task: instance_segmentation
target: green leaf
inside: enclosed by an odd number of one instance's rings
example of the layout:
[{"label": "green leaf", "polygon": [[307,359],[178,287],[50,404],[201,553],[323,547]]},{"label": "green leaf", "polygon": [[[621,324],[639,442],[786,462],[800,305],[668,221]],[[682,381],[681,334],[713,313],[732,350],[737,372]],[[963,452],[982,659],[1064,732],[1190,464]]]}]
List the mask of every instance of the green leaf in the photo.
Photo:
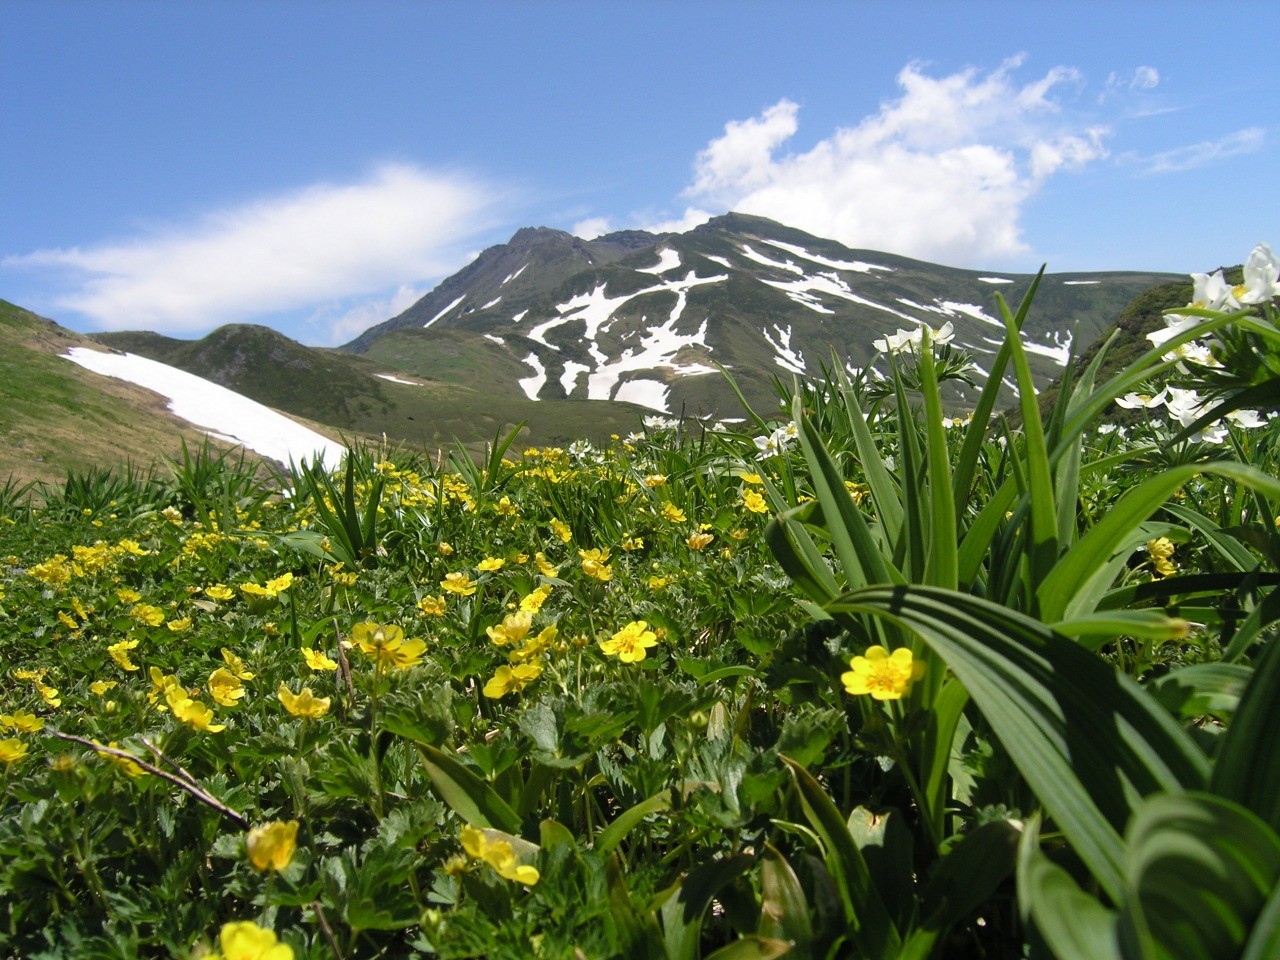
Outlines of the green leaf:
[{"label": "green leaf", "polygon": [[920,352],[920,389],[924,398],[926,445],[926,466],[928,481],[931,537],[924,582],[955,590],[958,576],[956,512],[946,431],[942,423],[943,413],[929,332],[926,324]]},{"label": "green leaf", "polygon": [[650,815],[670,809],[671,803],[671,790],[664,790],[629,808],[616,818],[596,836],[592,849],[603,854],[611,853],[622,841],[632,829]]},{"label": "green leaf", "polygon": [[771,845],[765,843],[765,851],[761,858],[760,884],[761,892],[761,917],[758,932],[762,937],[784,940],[793,943],[799,952],[806,954],[810,948],[813,936],[809,905],[796,873],[778,850]]},{"label": "green leaf", "polygon": [[1050,860],[1039,848],[1039,819],[1038,814],[1026,824],[1018,849],[1017,885],[1018,901],[1024,924],[1032,926],[1058,960],[1124,960],[1119,944],[1116,914],[1082,891],[1068,872]]},{"label": "green leaf", "polygon": [[1024,777],[1102,887],[1115,899],[1122,889],[1122,846],[1119,833],[1129,818],[1132,799],[1160,791],[1202,787],[1208,776],[1208,761],[1186,732],[1139,686],[1104,661],[1035,620],[983,599],[930,587],[879,587],[852,592],[827,605],[831,614],[870,614],[887,617],[916,632],[942,659],[963,684]]},{"label": "green leaf", "polygon": [[1139,807],[1127,832],[1127,893],[1122,922],[1131,924],[1139,939],[1151,938],[1161,949],[1161,955],[1176,960],[1233,960],[1238,957],[1254,921],[1280,877],[1280,839],[1273,830],[1246,809],[1209,794],[1154,795]]},{"label": "green leaf", "polygon": [[770,960],[790,953],[793,947],[790,942],[749,935],[710,953],[705,960]]},{"label": "green leaf", "polygon": [[1193,720],[1209,714],[1222,715],[1234,712],[1253,673],[1253,667],[1229,663],[1199,663],[1175,668],[1145,685],[1152,695],[1174,715],[1184,720]]},{"label": "green leaf", "polygon": [[702,920],[713,899],[721,889],[742,874],[754,864],[756,858],[749,854],[738,854],[733,856],[708,861],[695,868],[667,891],[668,896],[660,909],[663,925],[663,935],[667,950],[668,960],[698,960]]},{"label": "green leaf", "polygon": [[921,895],[921,914],[923,921],[907,940],[899,960],[925,960],[953,927],[983,905],[1014,870],[1020,830],[1006,820],[982,825],[962,836],[936,867]]},{"label": "green leaf", "polygon": [[450,756],[432,745],[417,743],[433,786],[443,801],[471,825],[503,830],[509,833],[518,833],[521,823],[519,816],[484,780]]},{"label": "green leaf", "polygon": [[1238,704],[1215,764],[1211,784],[1213,792],[1236,802],[1257,815],[1274,830],[1280,832],[1280,738],[1276,735],[1280,727],[1280,642],[1273,638],[1267,644],[1254,667],[1254,674]]},{"label": "green leaf", "polygon": [[806,817],[826,847],[826,862],[839,891],[844,905],[846,919],[850,926],[848,937],[866,955],[873,957],[891,956],[901,949],[900,936],[872,879],[869,869],[846,824],[845,820],[826,793],[808,771],[783,755],[783,760],[793,776]]}]

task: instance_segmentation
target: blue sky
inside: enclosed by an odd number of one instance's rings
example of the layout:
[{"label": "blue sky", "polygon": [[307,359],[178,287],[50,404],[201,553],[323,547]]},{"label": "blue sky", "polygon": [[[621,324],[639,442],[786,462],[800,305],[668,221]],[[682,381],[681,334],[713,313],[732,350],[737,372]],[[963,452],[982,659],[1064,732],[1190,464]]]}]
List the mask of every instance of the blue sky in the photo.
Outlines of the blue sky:
[{"label": "blue sky", "polygon": [[1147,269],[1186,273],[1242,261],[1257,241],[1280,243],[1280,189],[1274,152],[1280,132],[1280,83],[1269,4],[1113,1],[910,3],[617,0],[610,2],[171,2],[167,0],[0,0],[0,296],[81,331],[147,329],[194,338],[226,322],[266,323],[309,345],[336,345],[403,309],[487,246],[506,241],[519,226],[553,226],[586,236],[627,227],[681,229],[731,208],[761,214],[848,244],[966,267],[1005,271]]}]

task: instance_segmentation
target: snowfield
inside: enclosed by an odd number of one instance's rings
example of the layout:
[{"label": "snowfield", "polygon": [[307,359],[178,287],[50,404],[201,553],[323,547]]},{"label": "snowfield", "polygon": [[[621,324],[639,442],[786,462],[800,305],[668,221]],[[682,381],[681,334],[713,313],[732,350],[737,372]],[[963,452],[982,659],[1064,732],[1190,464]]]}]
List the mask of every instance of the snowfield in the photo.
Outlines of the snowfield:
[{"label": "snowfield", "polygon": [[282,463],[321,460],[329,470],[338,468],[346,450],[344,446],[251,399],[185,371],[133,354],[104,352],[75,346],[63,357],[93,372],[136,384],[168,398],[170,411],[219,439],[236,444]]}]

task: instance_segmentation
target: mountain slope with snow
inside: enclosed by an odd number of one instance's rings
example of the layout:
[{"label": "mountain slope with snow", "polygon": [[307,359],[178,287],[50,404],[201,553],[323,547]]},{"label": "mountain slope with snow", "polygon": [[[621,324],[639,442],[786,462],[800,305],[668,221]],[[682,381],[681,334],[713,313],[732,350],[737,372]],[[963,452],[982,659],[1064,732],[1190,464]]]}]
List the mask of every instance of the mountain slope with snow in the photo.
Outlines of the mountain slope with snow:
[{"label": "mountain slope with snow", "polygon": [[[976,385],[982,387],[984,360],[993,355],[1005,334],[996,295],[1015,307],[1031,286],[1034,276],[957,269],[844,246],[762,218],[729,214],[682,234],[617,233],[589,242],[547,229],[520,230],[507,245],[491,248],[401,315],[371,329],[346,347],[420,376],[439,375],[432,345],[448,336],[450,348],[520,365],[522,373],[491,385],[496,392],[515,390],[539,401],[568,398],[634,402],[662,413],[737,416],[739,406],[720,369],[728,370],[754,404],[773,399],[772,377],[816,376],[834,361],[852,371],[876,361],[873,343],[903,329],[954,327],[956,344],[974,356]],[[1119,272],[1044,275],[1022,335],[1039,385],[1046,385],[1060,373],[1074,342],[1084,346],[1106,331],[1134,296],[1171,275]],[[961,407],[970,398],[962,387],[953,391],[950,401]]]}]

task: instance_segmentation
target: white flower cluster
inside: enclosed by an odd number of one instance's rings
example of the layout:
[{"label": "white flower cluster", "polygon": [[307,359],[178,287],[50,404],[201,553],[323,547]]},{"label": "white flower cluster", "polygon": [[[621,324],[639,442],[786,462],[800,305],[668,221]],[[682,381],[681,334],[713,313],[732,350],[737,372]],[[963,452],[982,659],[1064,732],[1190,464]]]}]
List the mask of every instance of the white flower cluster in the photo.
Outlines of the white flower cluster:
[{"label": "white flower cluster", "polygon": [[[1208,274],[1193,274],[1193,301],[1187,306],[1215,311],[1233,311],[1259,304],[1268,303],[1280,294],[1280,263],[1267,244],[1261,243],[1254,248],[1244,264],[1244,282],[1233,287],[1226,283],[1221,270]],[[1208,412],[1208,399],[1202,397],[1194,390],[1166,386],[1156,394],[1131,393],[1116,400],[1117,405],[1127,409],[1166,410],[1173,420],[1186,427]],[[1164,355],[1166,360],[1178,359],[1180,369],[1186,370],[1182,360],[1208,367],[1221,366],[1213,354],[1214,341],[1188,341]],[[1194,329],[1202,320],[1198,316],[1170,313],[1165,318],[1165,328],[1149,334],[1147,338],[1157,347],[1182,333]],[[1267,422],[1254,410],[1236,410],[1225,415],[1224,420],[1243,428],[1264,427]],[[1211,443],[1222,443],[1227,435],[1226,424],[1218,423],[1205,428],[1196,438]]]},{"label": "white flower cluster", "polygon": [[798,436],[798,425],[795,420],[774,429],[767,437],[757,437],[753,440],[758,451],[757,459],[763,460],[790,449],[794,444]]},{"label": "white flower cluster", "polygon": [[[913,330],[900,329],[893,335],[873,341],[873,347],[882,353],[899,354],[906,352],[917,353],[923,345],[924,325]],[[953,324],[949,321],[939,328],[928,328],[932,345],[940,346],[951,342],[954,336]]]}]

